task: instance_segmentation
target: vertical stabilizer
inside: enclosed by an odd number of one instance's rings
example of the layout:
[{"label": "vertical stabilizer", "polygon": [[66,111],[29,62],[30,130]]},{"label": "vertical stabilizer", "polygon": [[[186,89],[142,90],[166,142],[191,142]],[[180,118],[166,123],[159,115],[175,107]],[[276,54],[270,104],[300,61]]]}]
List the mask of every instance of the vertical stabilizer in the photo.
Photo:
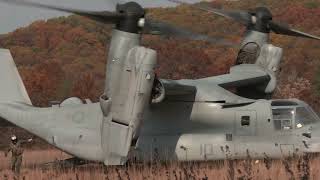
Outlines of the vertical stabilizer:
[{"label": "vertical stabilizer", "polygon": [[9,50],[7,49],[0,49],[0,101],[1,103],[6,102],[19,102],[28,104],[32,104],[30,99],[28,95],[22,80],[20,76],[11,54]]}]

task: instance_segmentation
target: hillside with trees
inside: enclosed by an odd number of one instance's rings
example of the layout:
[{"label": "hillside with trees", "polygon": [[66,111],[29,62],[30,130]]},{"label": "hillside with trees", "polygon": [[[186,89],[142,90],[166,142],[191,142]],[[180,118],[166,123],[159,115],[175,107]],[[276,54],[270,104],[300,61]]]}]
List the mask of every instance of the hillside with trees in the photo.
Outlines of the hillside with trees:
[{"label": "hillside with trees", "polygon": [[[103,91],[105,76],[105,64],[111,36],[112,26],[94,22],[83,17],[73,16],[56,18],[45,21],[37,21],[28,26],[0,36],[0,47],[10,49],[33,103],[39,106],[47,106],[49,101],[61,101],[67,97],[74,96],[96,100]],[[235,62],[238,49],[198,41],[180,40],[147,35],[143,37],[143,44],[158,51],[158,58],[159,66],[157,70],[160,78],[171,78],[175,79],[186,78],[198,78],[226,73]],[[272,44],[284,48],[284,57],[281,65],[282,70],[279,76],[279,85],[274,97],[279,98],[295,97],[306,101],[312,105],[315,109],[320,110],[319,98],[320,92],[320,41],[276,35],[272,35]],[[261,5],[269,6],[276,20],[286,22],[291,26],[303,31],[320,36],[320,2],[316,0],[312,1],[308,0],[265,0],[258,3],[254,0],[242,0],[240,1],[214,1],[211,5],[222,7],[226,9],[248,9]],[[244,32],[244,28],[237,23],[193,8],[189,6],[183,5],[176,8],[157,8],[148,10],[148,16],[161,20],[205,34],[213,36],[220,36],[233,41],[239,43]]]}]

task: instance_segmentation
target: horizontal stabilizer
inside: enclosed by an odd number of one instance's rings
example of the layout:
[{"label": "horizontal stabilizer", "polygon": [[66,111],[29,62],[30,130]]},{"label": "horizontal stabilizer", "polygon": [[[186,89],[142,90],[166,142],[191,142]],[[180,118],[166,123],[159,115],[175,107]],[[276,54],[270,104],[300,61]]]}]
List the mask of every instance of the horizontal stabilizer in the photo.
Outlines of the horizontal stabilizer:
[{"label": "horizontal stabilizer", "polygon": [[10,51],[7,49],[0,49],[0,102],[18,102],[25,103],[30,105],[32,104],[19,73],[11,55]]}]

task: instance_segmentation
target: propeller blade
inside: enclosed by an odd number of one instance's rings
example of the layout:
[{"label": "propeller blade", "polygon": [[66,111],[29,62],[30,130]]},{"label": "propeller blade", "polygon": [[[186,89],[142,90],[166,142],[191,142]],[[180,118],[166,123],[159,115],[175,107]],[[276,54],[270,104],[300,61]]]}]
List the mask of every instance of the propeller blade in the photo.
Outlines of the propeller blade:
[{"label": "propeller blade", "polygon": [[[144,27],[142,32],[146,32],[150,34],[157,34],[171,36],[179,38],[195,40],[201,40],[206,41],[211,43],[215,43],[227,46],[234,46],[232,47],[239,46],[235,44],[237,43],[227,41],[222,38],[215,38],[200,34],[191,32],[191,31],[181,28],[176,27],[172,25],[166,23],[154,21],[150,19],[145,19]],[[76,14],[82,16],[104,23],[114,23],[120,20],[125,17],[125,14],[115,12],[105,11],[97,12],[99,11],[87,11],[69,8],[55,6],[51,5],[47,5],[34,2],[27,1],[13,0],[0,0],[0,2],[4,2],[12,4],[41,8],[52,10],[56,10]]]},{"label": "propeller blade", "polygon": [[[203,3],[193,5],[193,7],[195,7],[198,9],[208,12],[210,12],[223,17],[234,20],[243,24],[247,26],[251,24],[252,20],[252,15],[245,11],[230,11],[219,9],[214,8],[210,7],[207,3],[201,2]],[[182,1],[180,0],[167,0],[178,4],[191,4]]]},{"label": "propeller blade", "polygon": [[100,11],[88,11],[75,9],[62,7],[55,6],[51,5],[47,5],[34,2],[30,2],[17,0],[0,0],[0,2],[4,2],[6,3],[32,7],[40,8],[44,9],[55,10],[64,12],[71,13],[86,17],[94,20],[97,21],[105,23],[111,23],[115,22],[124,17],[124,15],[116,12],[104,11],[98,12]]},{"label": "propeller blade", "polygon": [[301,37],[313,39],[320,40],[320,37],[316,36],[306,33],[293,29],[292,29],[286,25],[282,25],[278,23],[272,21],[268,23],[271,30],[277,34],[279,34],[291,36]]},{"label": "propeller blade", "polygon": [[146,18],[145,21],[144,29],[144,33],[156,35],[163,35],[175,37],[183,39],[198,40],[204,41],[216,44],[218,44],[226,46],[238,47],[238,44],[234,42],[228,41],[222,38],[214,37],[210,37],[206,35],[201,34],[192,32],[186,29],[168,24],[163,22],[155,21],[149,18]]}]

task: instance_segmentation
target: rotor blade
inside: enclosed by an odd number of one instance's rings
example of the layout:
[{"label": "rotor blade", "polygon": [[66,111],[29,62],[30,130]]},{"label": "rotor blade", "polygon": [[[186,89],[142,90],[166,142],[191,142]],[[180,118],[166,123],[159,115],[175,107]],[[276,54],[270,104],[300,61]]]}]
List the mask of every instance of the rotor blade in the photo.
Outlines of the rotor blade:
[{"label": "rotor blade", "polygon": [[238,47],[238,44],[234,42],[228,41],[222,38],[213,37],[209,37],[209,36],[197,33],[192,32],[186,29],[174,26],[163,22],[155,21],[149,18],[146,18],[145,20],[144,33],[152,34],[157,35],[164,35],[185,39],[196,40],[200,40],[216,44],[218,44],[226,46]]},{"label": "rotor blade", "polygon": [[47,5],[34,2],[27,1],[11,0],[0,0],[0,2],[4,2],[6,3],[19,5],[24,6],[34,7],[39,8],[53,10],[76,14],[82,16],[101,22],[106,23],[111,22],[115,22],[124,17],[123,16],[123,15],[119,13],[107,11],[100,11],[102,12],[96,11],[88,11],[75,9],[69,8],[59,7],[51,5]]},{"label": "rotor blade", "polygon": [[294,36],[308,38],[319,40],[320,40],[320,37],[316,36],[306,33],[293,29],[292,29],[286,25],[282,25],[278,23],[271,21],[269,24],[270,29],[277,34],[287,35],[290,36]]},{"label": "rotor blade", "polygon": [[[204,11],[210,12],[223,17],[234,20],[243,24],[247,26],[251,24],[252,20],[252,15],[245,11],[230,11],[219,9],[214,8],[210,7],[209,6],[207,3],[199,3],[201,4],[196,4],[192,5],[192,6]],[[182,1],[180,0],[169,0],[167,1],[174,2],[180,4],[191,4]]]}]

